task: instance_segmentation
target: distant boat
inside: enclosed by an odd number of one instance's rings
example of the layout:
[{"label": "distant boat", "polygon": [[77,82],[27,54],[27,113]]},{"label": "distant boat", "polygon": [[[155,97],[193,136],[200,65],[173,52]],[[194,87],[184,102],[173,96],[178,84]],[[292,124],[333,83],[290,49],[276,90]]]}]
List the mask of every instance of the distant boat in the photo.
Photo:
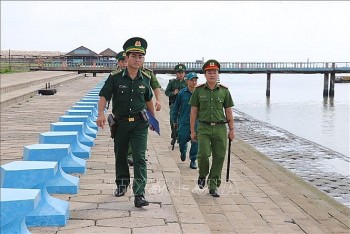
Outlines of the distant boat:
[{"label": "distant boat", "polygon": [[335,79],[335,83],[350,83],[350,76],[336,76]]}]

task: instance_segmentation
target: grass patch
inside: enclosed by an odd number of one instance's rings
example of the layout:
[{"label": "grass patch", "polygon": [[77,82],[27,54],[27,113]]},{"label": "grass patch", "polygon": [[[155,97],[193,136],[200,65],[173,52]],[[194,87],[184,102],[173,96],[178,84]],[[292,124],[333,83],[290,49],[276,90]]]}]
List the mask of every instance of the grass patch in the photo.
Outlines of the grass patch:
[{"label": "grass patch", "polygon": [[15,66],[11,67],[7,66],[1,66],[0,70],[0,74],[8,74],[13,73],[26,72],[30,71],[29,67],[27,66]]}]

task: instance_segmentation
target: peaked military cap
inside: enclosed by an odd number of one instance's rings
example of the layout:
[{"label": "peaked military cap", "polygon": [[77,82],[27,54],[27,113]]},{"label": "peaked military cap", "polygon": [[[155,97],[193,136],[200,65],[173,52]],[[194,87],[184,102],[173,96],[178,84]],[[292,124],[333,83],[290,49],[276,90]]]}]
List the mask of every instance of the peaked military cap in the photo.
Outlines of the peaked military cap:
[{"label": "peaked military cap", "polygon": [[177,72],[182,72],[186,71],[186,66],[183,64],[179,64],[177,65],[176,65],[174,69],[176,73]]},{"label": "peaked military cap", "polygon": [[220,70],[220,66],[219,62],[213,59],[211,59],[206,62],[204,64],[202,68],[204,71],[212,69],[216,70]]},{"label": "peaked military cap", "polygon": [[136,52],[144,54],[146,54],[147,45],[147,41],[144,39],[140,37],[134,37],[129,39],[124,43],[123,48],[126,53],[131,52]]},{"label": "peaked military cap", "polygon": [[186,75],[186,80],[191,80],[195,78],[199,79],[198,78],[198,77],[197,73],[193,72],[191,72]]},{"label": "peaked military cap", "polygon": [[123,51],[119,52],[116,56],[116,58],[119,62],[119,60],[124,60],[126,55],[125,51]]}]

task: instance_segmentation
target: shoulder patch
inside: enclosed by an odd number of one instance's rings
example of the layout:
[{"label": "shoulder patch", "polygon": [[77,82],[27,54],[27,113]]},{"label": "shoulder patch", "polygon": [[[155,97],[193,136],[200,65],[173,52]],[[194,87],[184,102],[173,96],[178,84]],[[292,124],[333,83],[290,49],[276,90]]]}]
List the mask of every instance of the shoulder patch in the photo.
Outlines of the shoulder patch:
[{"label": "shoulder patch", "polygon": [[151,79],[151,76],[148,74],[143,70],[141,72],[143,76],[149,78],[147,79]]},{"label": "shoulder patch", "polygon": [[152,72],[154,71],[148,68],[145,67],[142,69],[150,72]]},{"label": "shoulder patch", "polygon": [[203,83],[196,86],[197,87],[201,87],[205,85],[205,83]]},{"label": "shoulder patch", "polygon": [[220,83],[217,85],[225,88],[228,89],[228,87]]},{"label": "shoulder patch", "polygon": [[117,74],[123,71],[121,70],[114,70],[116,71],[112,71],[111,74],[112,76]]}]

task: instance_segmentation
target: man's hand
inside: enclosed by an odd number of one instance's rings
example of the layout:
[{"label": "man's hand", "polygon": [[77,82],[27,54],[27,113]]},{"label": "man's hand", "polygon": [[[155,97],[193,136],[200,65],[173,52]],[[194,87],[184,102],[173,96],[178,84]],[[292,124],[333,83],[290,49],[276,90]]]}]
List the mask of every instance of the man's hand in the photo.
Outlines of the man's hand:
[{"label": "man's hand", "polygon": [[161,105],[160,101],[156,101],[155,106],[156,111],[160,111],[161,109]]},{"label": "man's hand", "polygon": [[173,124],[174,129],[177,129],[178,128],[178,124],[179,123],[175,122]]},{"label": "man's hand", "polygon": [[232,142],[233,138],[234,140],[235,134],[234,130],[230,130],[228,133],[228,137],[230,141],[231,140]]},{"label": "man's hand", "polygon": [[177,95],[179,92],[179,90],[177,89],[174,90],[174,95]]},{"label": "man's hand", "polygon": [[191,137],[191,141],[193,142],[196,142],[197,140],[196,132],[195,131],[191,131],[191,135],[190,133]]},{"label": "man's hand", "polygon": [[102,115],[99,115],[96,121],[97,126],[103,129],[104,129],[104,127],[106,123],[106,119],[104,114],[100,114]]}]

